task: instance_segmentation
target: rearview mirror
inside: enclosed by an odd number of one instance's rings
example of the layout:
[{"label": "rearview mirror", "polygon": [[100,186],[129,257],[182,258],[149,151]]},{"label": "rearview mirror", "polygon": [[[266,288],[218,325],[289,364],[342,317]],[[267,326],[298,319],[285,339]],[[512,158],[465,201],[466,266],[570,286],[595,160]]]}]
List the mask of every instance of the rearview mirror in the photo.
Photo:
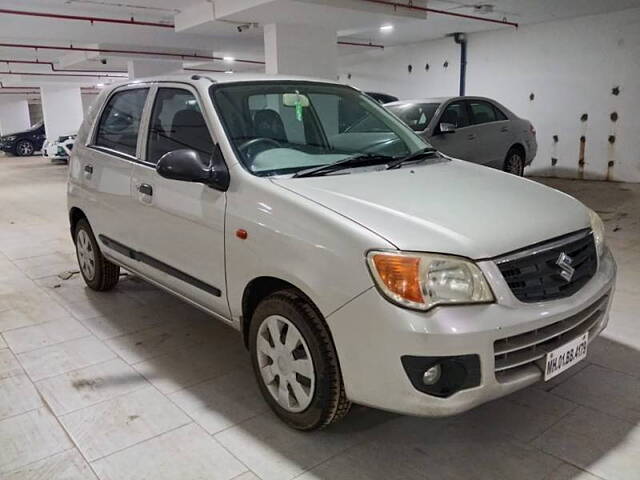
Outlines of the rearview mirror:
[{"label": "rearview mirror", "polygon": [[309,107],[310,103],[309,98],[305,95],[297,93],[284,93],[282,96],[282,101],[284,106],[291,107],[295,107],[299,106],[304,108]]},{"label": "rearview mirror", "polygon": [[203,183],[219,190],[226,191],[229,185],[229,173],[220,151],[219,146],[216,145],[216,149],[213,154],[211,162],[204,162],[197,151],[190,149],[181,149],[172,151],[165,154],[160,158],[156,166],[157,173],[162,177],[174,180],[198,183]]},{"label": "rearview mirror", "polygon": [[449,123],[443,122],[445,123],[440,123],[439,128],[440,133],[445,134],[454,133],[456,129],[456,125],[451,123]]}]

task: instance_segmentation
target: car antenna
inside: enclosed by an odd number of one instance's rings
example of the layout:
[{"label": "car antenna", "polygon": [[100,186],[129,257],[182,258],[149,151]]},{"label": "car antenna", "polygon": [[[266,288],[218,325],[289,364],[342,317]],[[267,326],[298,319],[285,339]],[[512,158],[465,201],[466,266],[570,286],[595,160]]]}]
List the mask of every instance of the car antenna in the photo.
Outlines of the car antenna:
[{"label": "car antenna", "polygon": [[217,83],[217,81],[210,77],[205,75],[204,75],[195,74],[191,76],[191,80],[197,81],[198,80],[203,79],[203,78],[208,80],[212,83]]}]

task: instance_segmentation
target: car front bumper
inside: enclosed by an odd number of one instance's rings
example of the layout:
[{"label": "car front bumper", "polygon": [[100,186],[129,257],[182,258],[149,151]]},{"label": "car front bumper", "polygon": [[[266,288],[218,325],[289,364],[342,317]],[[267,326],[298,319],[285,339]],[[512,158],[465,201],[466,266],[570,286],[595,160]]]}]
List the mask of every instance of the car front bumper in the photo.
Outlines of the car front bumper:
[{"label": "car front bumper", "polygon": [[[533,334],[551,325],[577,318],[596,302],[602,301],[602,308],[596,316],[589,317],[589,341],[594,338],[606,327],[615,285],[616,264],[608,249],[601,259],[597,272],[581,290],[565,299],[534,303],[522,303],[514,297],[495,264],[491,261],[478,262],[492,287],[497,300],[494,304],[437,307],[428,312],[419,312],[398,307],[385,300],[374,286],[327,317],[339,358],[347,397],[357,403],[400,413],[427,416],[444,416],[460,413],[490,400],[498,398],[540,381],[543,377],[542,369],[535,363],[524,364],[508,371],[496,372],[496,355],[493,342],[528,333]],[[444,357],[478,355],[480,365],[480,379],[477,386],[461,390],[446,398],[437,397],[417,390],[412,384],[402,364],[401,358],[405,356],[426,357]],[[572,340],[570,331],[557,341],[562,344]]]}]

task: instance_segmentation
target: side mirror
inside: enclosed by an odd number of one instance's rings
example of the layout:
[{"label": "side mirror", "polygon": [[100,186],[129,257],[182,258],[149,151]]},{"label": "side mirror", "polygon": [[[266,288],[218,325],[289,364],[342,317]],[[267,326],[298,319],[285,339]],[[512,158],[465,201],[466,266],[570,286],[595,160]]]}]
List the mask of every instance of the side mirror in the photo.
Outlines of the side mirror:
[{"label": "side mirror", "polygon": [[454,133],[456,130],[456,125],[451,123],[445,123],[447,122],[443,123],[439,123],[439,133],[443,134],[447,134]]},{"label": "side mirror", "polygon": [[217,144],[211,162],[204,162],[199,153],[191,149],[181,149],[172,151],[167,153],[160,158],[156,166],[156,170],[159,175],[166,178],[181,181],[203,183],[211,187],[223,191],[227,191],[229,184],[229,173],[223,159],[218,145]]}]

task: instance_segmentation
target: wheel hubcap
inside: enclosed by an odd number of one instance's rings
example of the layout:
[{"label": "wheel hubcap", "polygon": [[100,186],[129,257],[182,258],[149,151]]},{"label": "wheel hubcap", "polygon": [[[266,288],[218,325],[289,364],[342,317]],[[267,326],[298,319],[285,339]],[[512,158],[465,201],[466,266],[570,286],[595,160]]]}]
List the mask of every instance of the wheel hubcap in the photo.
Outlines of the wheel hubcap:
[{"label": "wheel hubcap", "polygon": [[19,146],[19,150],[20,154],[25,155],[29,155],[32,151],[32,150],[29,144],[20,144]]},{"label": "wheel hubcap", "polygon": [[88,234],[85,230],[80,230],[78,233],[76,243],[78,260],[81,270],[86,278],[89,280],[93,280],[95,273],[95,253]]},{"label": "wheel hubcap", "polygon": [[263,320],[259,328],[257,339],[257,358],[262,380],[272,396],[283,409],[292,412],[301,412],[309,406],[313,398],[315,383],[315,375],[313,363],[308,346],[299,330],[287,319],[278,315],[272,315]]},{"label": "wheel hubcap", "polygon": [[508,162],[506,171],[513,174],[518,175],[522,175],[524,167],[522,157],[518,154],[513,154]]}]

